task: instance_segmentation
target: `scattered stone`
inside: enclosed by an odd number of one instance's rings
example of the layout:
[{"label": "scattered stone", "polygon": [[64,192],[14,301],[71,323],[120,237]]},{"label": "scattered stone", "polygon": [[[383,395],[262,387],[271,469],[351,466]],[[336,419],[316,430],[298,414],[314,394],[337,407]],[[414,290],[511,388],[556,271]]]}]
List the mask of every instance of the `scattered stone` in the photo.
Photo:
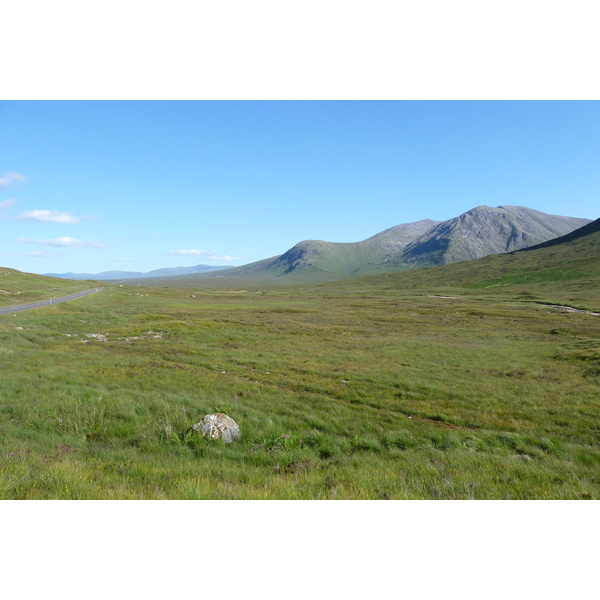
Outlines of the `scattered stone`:
[{"label": "scattered stone", "polygon": [[102,342],[106,342],[108,341],[107,336],[107,334],[84,334],[89,338],[93,338],[98,340]]},{"label": "scattered stone", "polygon": [[595,316],[600,316],[600,313],[587,310],[579,309],[572,307],[564,305],[559,305],[545,304],[550,308],[554,308],[563,311],[573,313],[577,313],[590,315]]},{"label": "scattered stone", "polygon": [[124,342],[130,342],[136,340],[149,339],[147,338],[155,339],[159,339],[163,337],[163,333],[150,330],[151,331],[145,331],[143,335],[139,336],[133,336],[124,338]]},{"label": "scattered stone", "polygon": [[209,437],[213,439],[222,439],[226,443],[231,443],[241,438],[241,433],[238,425],[232,418],[222,413],[217,413],[204,416],[202,420],[193,426],[193,430],[199,432],[205,437]]}]

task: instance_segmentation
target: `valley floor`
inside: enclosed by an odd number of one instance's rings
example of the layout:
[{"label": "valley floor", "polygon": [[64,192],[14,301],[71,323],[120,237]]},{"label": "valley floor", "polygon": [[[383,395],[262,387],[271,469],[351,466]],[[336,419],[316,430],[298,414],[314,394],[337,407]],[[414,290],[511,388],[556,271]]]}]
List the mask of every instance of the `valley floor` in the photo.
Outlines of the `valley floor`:
[{"label": "valley floor", "polygon": [[[439,292],[345,286],[210,291],[116,286],[72,302],[0,318],[0,499],[599,499],[600,483],[600,317],[568,312],[544,305],[465,296],[459,289]],[[190,434],[189,427],[210,412],[225,412],[240,424],[243,440],[228,447]]]}]

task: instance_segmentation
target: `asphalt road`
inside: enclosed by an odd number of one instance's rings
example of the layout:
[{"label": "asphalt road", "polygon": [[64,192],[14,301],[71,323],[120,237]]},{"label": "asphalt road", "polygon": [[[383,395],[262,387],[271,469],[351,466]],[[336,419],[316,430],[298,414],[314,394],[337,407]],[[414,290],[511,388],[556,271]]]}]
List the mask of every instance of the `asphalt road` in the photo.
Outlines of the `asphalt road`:
[{"label": "asphalt road", "polygon": [[73,300],[83,297],[101,290],[103,288],[95,288],[93,289],[81,292],[72,295],[59,298],[52,298],[49,300],[38,302],[14,306],[4,307],[0,307],[0,315],[10,313],[10,314],[25,310],[33,309]]}]

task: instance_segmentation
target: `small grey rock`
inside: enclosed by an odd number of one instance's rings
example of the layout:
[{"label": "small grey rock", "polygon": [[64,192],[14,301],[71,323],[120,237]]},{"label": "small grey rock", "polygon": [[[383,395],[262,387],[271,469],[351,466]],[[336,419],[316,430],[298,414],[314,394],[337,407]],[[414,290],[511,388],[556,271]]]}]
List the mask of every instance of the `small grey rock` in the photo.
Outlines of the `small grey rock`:
[{"label": "small grey rock", "polygon": [[194,430],[200,433],[205,437],[209,437],[213,439],[221,439],[228,444],[241,438],[241,434],[240,429],[236,422],[230,417],[222,413],[217,413],[204,416],[202,420],[193,426]]}]

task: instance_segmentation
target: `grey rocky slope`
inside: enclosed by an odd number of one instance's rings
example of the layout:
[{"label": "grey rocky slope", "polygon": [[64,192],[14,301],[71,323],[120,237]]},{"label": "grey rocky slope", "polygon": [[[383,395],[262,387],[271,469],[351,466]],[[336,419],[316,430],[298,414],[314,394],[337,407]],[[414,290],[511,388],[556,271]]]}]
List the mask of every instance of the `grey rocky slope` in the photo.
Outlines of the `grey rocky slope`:
[{"label": "grey rocky slope", "polygon": [[491,254],[497,254],[526,248],[564,235],[587,224],[591,220],[578,218],[550,215],[524,207],[510,206],[502,206],[495,208],[479,206],[455,218],[440,223],[405,247],[402,253],[402,261],[408,265],[439,265],[475,259]]}]

